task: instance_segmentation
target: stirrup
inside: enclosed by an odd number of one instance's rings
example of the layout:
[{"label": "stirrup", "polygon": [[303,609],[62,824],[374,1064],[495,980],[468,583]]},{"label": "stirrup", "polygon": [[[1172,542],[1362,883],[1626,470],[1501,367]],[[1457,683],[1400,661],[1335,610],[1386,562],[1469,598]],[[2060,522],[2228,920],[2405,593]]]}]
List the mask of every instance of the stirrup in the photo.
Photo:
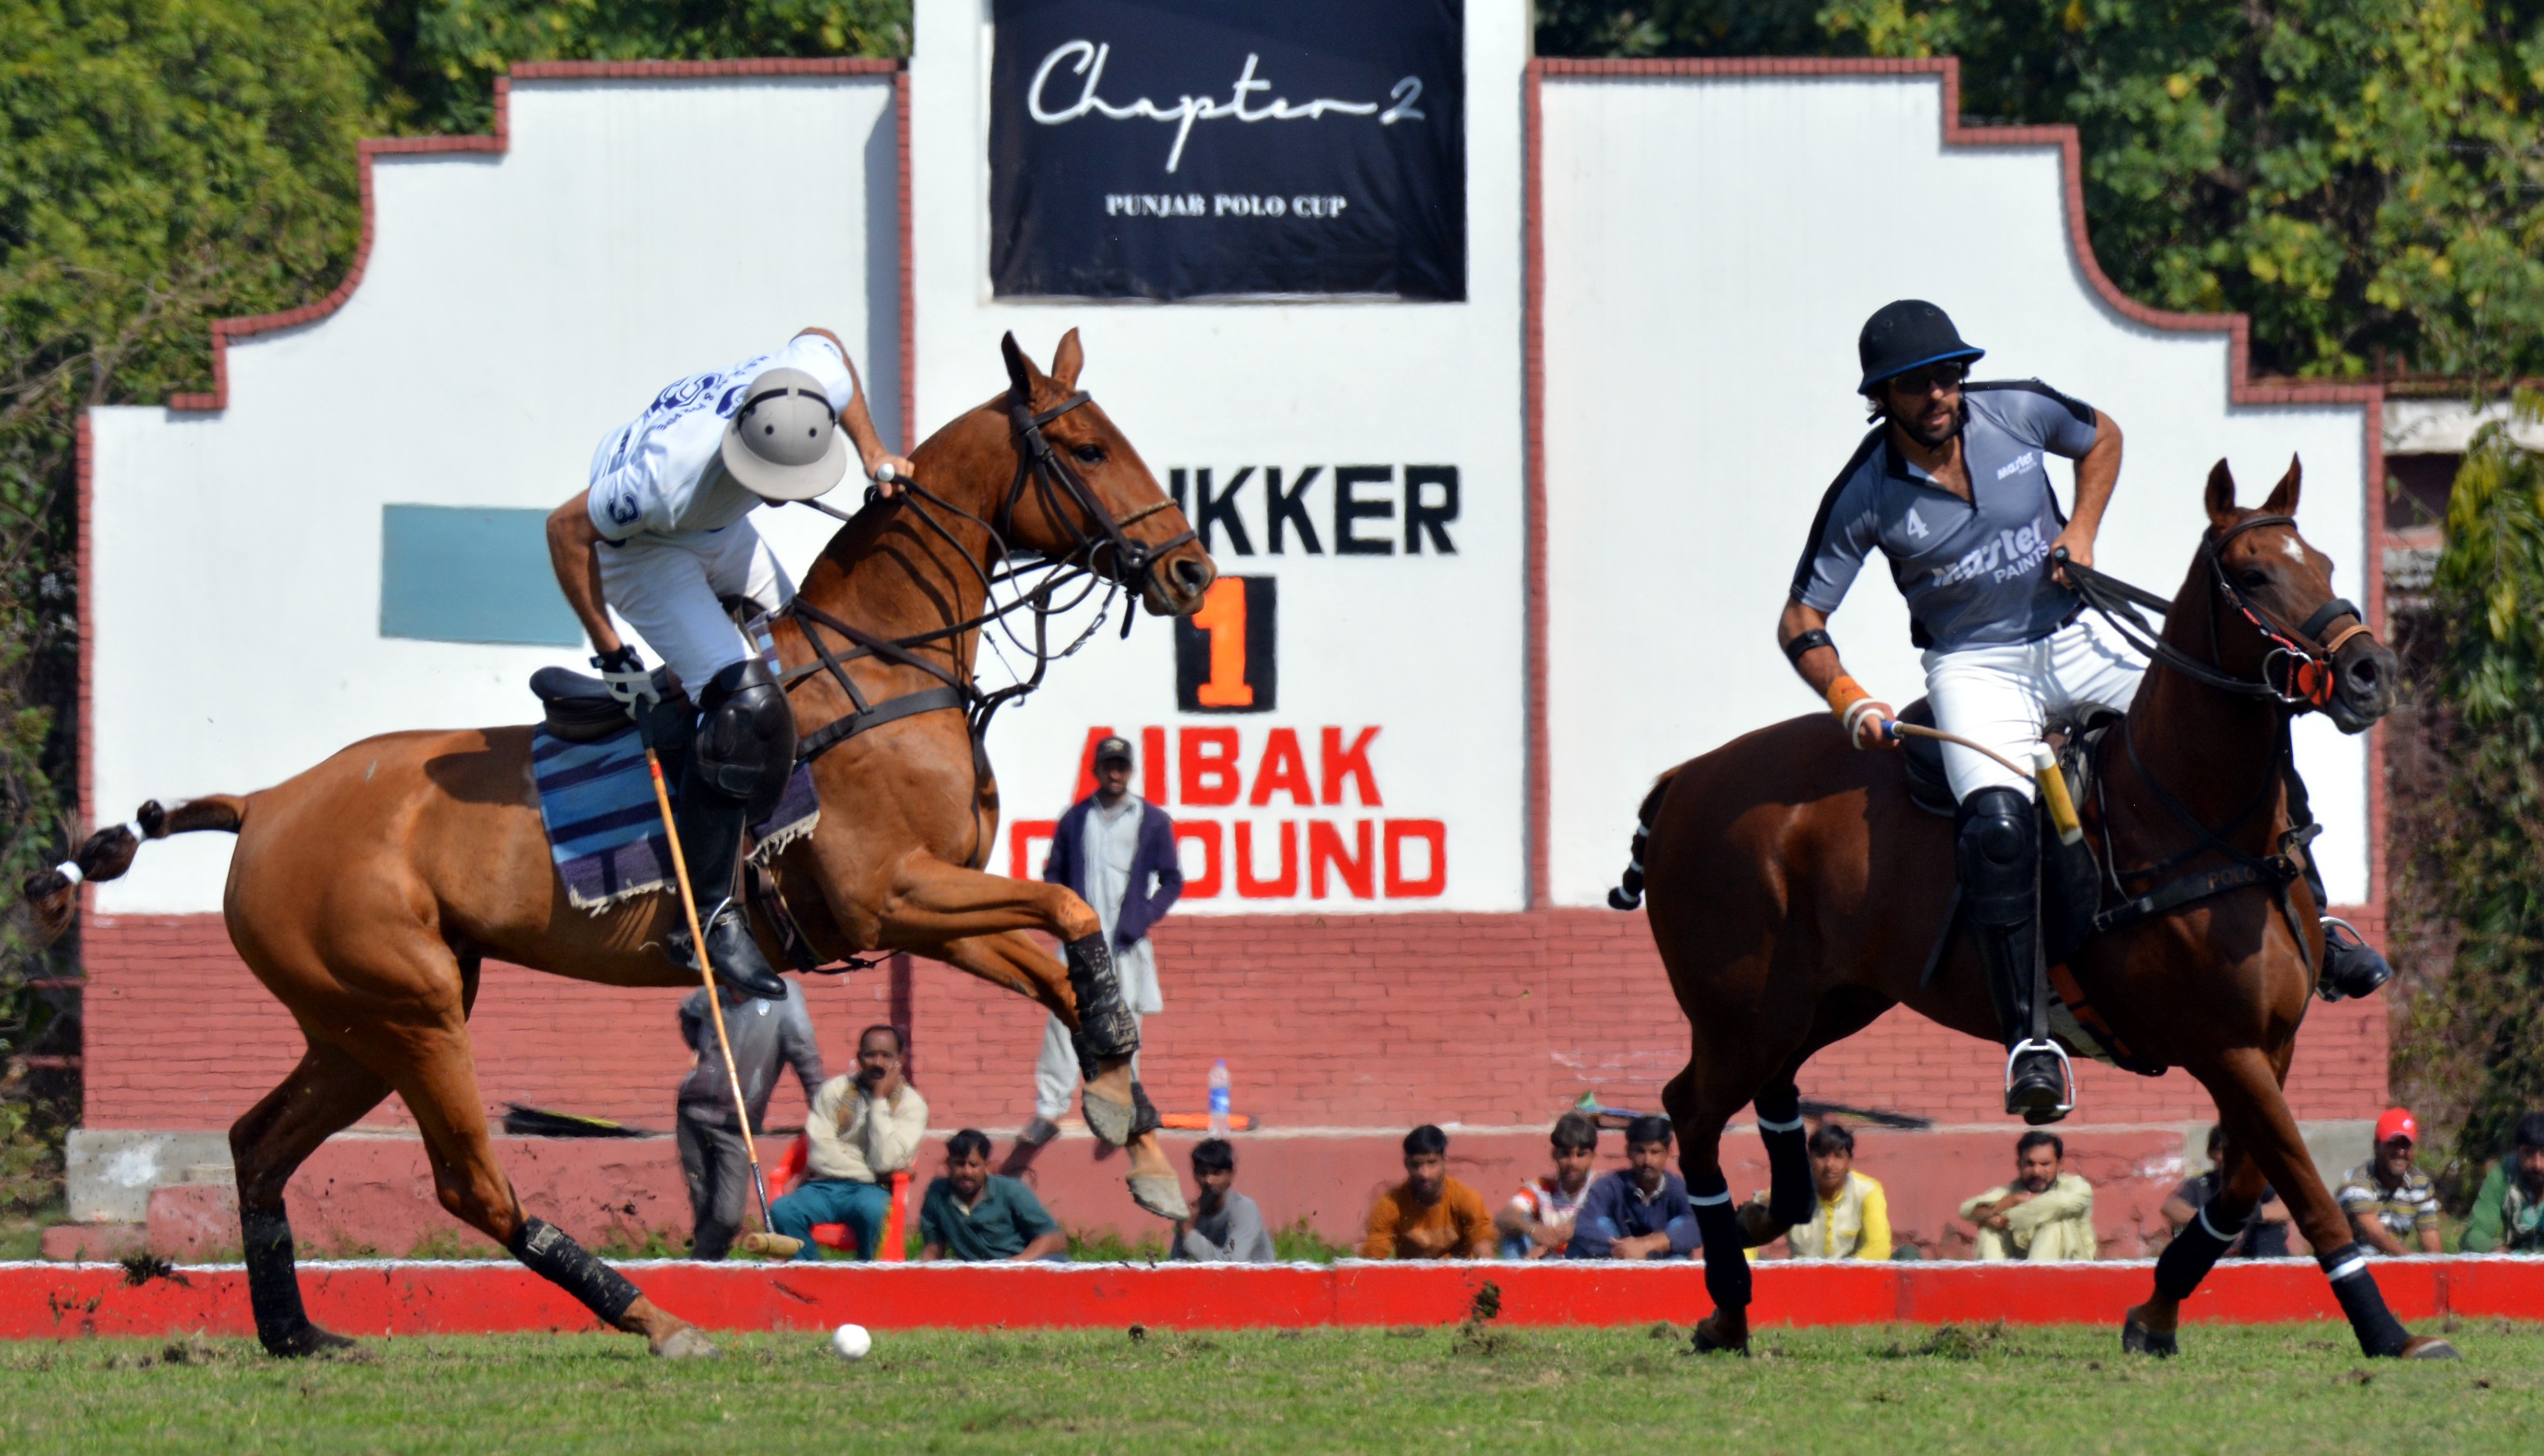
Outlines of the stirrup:
[{"label": "stirrup", "polygon": [[2072,1064],[2064,1048],[2052,1039],[2030,1038],[2016,1043],[2009,1051],[2005,1072],[2005,1091],[2010,1099],[2015,1090],[2016,1065],[2028,1056],[2045,1051],[2055,1059],[2059,1073],[2059,1099],[2053,1108],[2025,1107],[2018,1108],[2009,1103],[2008,1111],[2021,1111],[2027,1121],[2036,1125],[2061,1119],[2074,1110],[2074,1078]]},{"label": "stirrup", "polygon": [[[2371,946],[2348,921],[2336,916],[2326,915],[2319,918],[2325,944],[2322,966],[2315,993],[2328,1003],[2371,996],[2393,978],[2394,971],[2389,959]],[[2373,971],[2362,979],[2353,977],[2347,985],[2335,979],[2333,972],[2336,959],[2350,960],[2363,957],[2373,961]]]}]

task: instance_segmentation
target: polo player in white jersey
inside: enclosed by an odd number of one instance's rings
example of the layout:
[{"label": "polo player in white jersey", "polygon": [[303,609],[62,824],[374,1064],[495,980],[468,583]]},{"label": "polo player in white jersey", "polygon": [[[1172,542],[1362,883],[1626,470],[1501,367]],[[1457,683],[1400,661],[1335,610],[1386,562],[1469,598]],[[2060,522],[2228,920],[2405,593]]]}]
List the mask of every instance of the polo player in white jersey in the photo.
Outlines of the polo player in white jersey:
[{"label": "polo player in white jersey", "polygon": [[678,831],[701,912],[706,956],[718,978],[755,996],[780,1000],[787,990],[755,944],[734,890],[745,826],[774,809],[794,765],[795,733],[791,711],[770,670],[724,604],[739,599],[771,611],[793,599],[794,585],[747,517],[757,504],[820,498],[843,479],[850,440],[866,474],[887,497],[912,472],[908,460],[885,452],[844,345],[829,330],[806,329],[779,349],[665,386],[639,417],[602,438],[591,462],[589,487],[548,517],[548,543],[560,586],[597,651],[592,662],[623,702],[653,695],[652,681],[635,648],[621,640],[608,614],[611,608],[663,658],[694,701],[700,717],[693,748],[679,787]]},{"label": "polo player in white jersey", "polygon": [[[2087,567],[2121,465],[2121,430],[2107,416],[2037,381],[1965,383],[1969,364],[1981,356],[1933,303],[1904,299],[1876,311],[1860,335],[1861,385],[1876,422],[1824,497],[1779,624],[1778,641],[1805,681],[1831,704],[1856,747],[1897,746],[1892,709],[1847,676],[1825,625],[1871,550],[1883,552],[1909,608],[1937,727],[2027,763],[2049,715],[2092,702],[2125,710],[2147,663],[2105,621],[2086,612],[2055,557]],[[1944,767],[1959,806],[1956,863],[1964,901],[2008,1047],[2007,1111],[2052,1121],[2071,1101],[2061,1055],[2051,1043],[2029,1039],[2037,988],[2037,844],[2031,782],[1985,755],[1947,742]],[[2345,922],[2327,917],[2322,992],[2330,1000],[2372,994],[2392,970]],[[2075,461],[2074,516],[2061,514],[2044,462],[2050,453]],[[2304,789],[2289,771],[2290,815],[2307,822]],[[2327,900],[2310,854],[2304,868],[2319,906]]]}]

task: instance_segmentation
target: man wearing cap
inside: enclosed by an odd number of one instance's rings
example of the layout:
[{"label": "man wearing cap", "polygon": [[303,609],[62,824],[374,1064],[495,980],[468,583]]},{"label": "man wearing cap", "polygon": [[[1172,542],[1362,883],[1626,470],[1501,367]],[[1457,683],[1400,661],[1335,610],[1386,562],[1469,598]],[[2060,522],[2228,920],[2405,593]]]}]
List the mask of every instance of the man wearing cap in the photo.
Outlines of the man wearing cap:
[{"label": "man wearing cap", "polygon": [[[2415,1168],[2418,1122],[2409,1111],[2397,1107],[2382,1113],[2374,1127],[2375,1144],[2369,1162],[2349,1172],[2335,1195],[2359,1241],[2387,1256],[2442,1252],[2440,1213],[2431,1179]],[[2413,1240],[2418,1249],[2407,1247],[2406,1238]]]},{"label": "man wearing cap", "polygon": [[[1891,708],[1847,675],[1826,626],[1872,550],[1882,551],[1909,609],[1937,727],[2026,762],[2040,739],[2047,714],[2094,702],[2124,710],[2146,665],[2100,616],[2087,613],[2054,558],[2092,566],[2096,536],[2121,468],[2121,431],[2108,416],[2038,381],[1967,382],[1968,366],[1981,355],[1934,303],[1902,299],[1875,312],[1860,334],[1861,384],[1874,423],[1823,496],[1779,623],[1778,642],[1805,681],[1827,700],[1856,747],[1896,746]],[[2031,782],[1985,755],[1948,742],[1942,755],[1959,810],[1955,861],[1968,915],[2008,1048],[2006,1108],[2036,1123],[2059,1118],[2072,1101],[2062,1052],[2029,1035],[2038,988],[2035,962],[2037,853]],[[2327,919],[2326,998],[2369,994],[2392,972],[2343,922]],[[2061,513],[2045,463],[2050,454],[2075,461],[2074,515]],[[2302,788],[2290,778],[2291,812],[2302,814]],[[2320,906],[2324,890],[2309,858],[2307,870]]]},{"label": "man wearing cap", "polygon": [[[1135,1023],[1163,1009],[1149,933],[1178,898],[1183,886],[1171,818],[1155,805],[1128,792],[1135,761],[1129,741],[1109,734],[1096,743],[1091,764],[1096,790],[1067,810],[1058,822],[1042,878],[1076,892],[1097,914],[1114,957],[1124,1002]],[[1017,1139],[1022,1148],[1032,1149],[1052,1140],[1082,1075],[1068,1028],[1053,1015],[1035,1067],[1036,1114]]]},{"label": "man wearing cap", "polygon": [[679,788],[679,832],[712,966],[718,978],[756,997],[779,999],[787,989],[755,945],[733,888],[745,825],[772,810],[792,769],[795,736],[791,711],[770,670],[724,606],[728,598],[772,611],[792,598],[794,585],[747,518],[758,503],[817,498],[841,481],[851,440],[866,474],[887,496],[912,467],[884,450],[843,345],[828,330],[807,329],[776,350],[672,382],[636,418],[600,440],[591,462],[589,488],[549,515],[547,537],[560,587],[597,651],[593,660],[615,696],[630,702],[654,697],[654,685],[635,648],[621,640],[609,616],[613,609],[672,669],[700,712],[695,743]]}]

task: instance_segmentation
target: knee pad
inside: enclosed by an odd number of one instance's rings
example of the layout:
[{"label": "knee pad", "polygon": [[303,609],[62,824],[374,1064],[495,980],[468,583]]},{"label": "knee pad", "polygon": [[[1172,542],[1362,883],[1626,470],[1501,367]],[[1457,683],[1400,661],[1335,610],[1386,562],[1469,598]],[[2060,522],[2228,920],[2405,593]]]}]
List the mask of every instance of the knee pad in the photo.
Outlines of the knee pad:
[{"label": "knee pad", "polygon": [[796,738],[790,704],[761,659],[755,656],[719,671],[700,696],[701,715],[691,757],[692,775],[716,792],[749,803],[755,820],[773,809],[792,770]]},{"label": "knee pad", "polygon": [[2033,807],[2028,798],[2010,788],[1990,787],[1974,792],[1962,805],[1955,854],[1959,880],[1974,922],[1983,925],[2014,925],[2031,919],[2037,880],[2037,841]]}]

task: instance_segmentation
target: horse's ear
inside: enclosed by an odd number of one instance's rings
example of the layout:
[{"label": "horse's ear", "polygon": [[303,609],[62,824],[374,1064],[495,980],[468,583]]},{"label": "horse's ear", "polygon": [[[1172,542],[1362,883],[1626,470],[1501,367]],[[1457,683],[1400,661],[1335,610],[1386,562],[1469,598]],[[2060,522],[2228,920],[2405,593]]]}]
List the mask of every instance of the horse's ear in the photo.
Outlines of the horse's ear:
[{"label": "horse's ear", "polygon": [[2212,469],[2207,482],[2205,500],[2207,511],[2215,528],[2222,529],[2231,524],[2236,507],[2235,500],[2236,487],[2227,461],[2222,456]]},{"label": "horse's ear", "polygon": [[1083,363],[1083,353],[1077,331],[1073,327],[1065,334],[1057,348],[1050,376],[1054,383],[1064,392],[1073,392]]},{"label": "horse's ear", "polygon": [[2293,517],[2297,511],[2301,486],[2301,463],[2298,457],[2292,455],[2289,467],[2262,507],[2264,513]]},{"label": "horse's ear", "polygon": [[1001,349],[1014,395],[1019,399],[1030,402],[1034,396],[1034,381],[1038,371],[1016,343],[1013,335],[1010,331],[1002,337]]}]

